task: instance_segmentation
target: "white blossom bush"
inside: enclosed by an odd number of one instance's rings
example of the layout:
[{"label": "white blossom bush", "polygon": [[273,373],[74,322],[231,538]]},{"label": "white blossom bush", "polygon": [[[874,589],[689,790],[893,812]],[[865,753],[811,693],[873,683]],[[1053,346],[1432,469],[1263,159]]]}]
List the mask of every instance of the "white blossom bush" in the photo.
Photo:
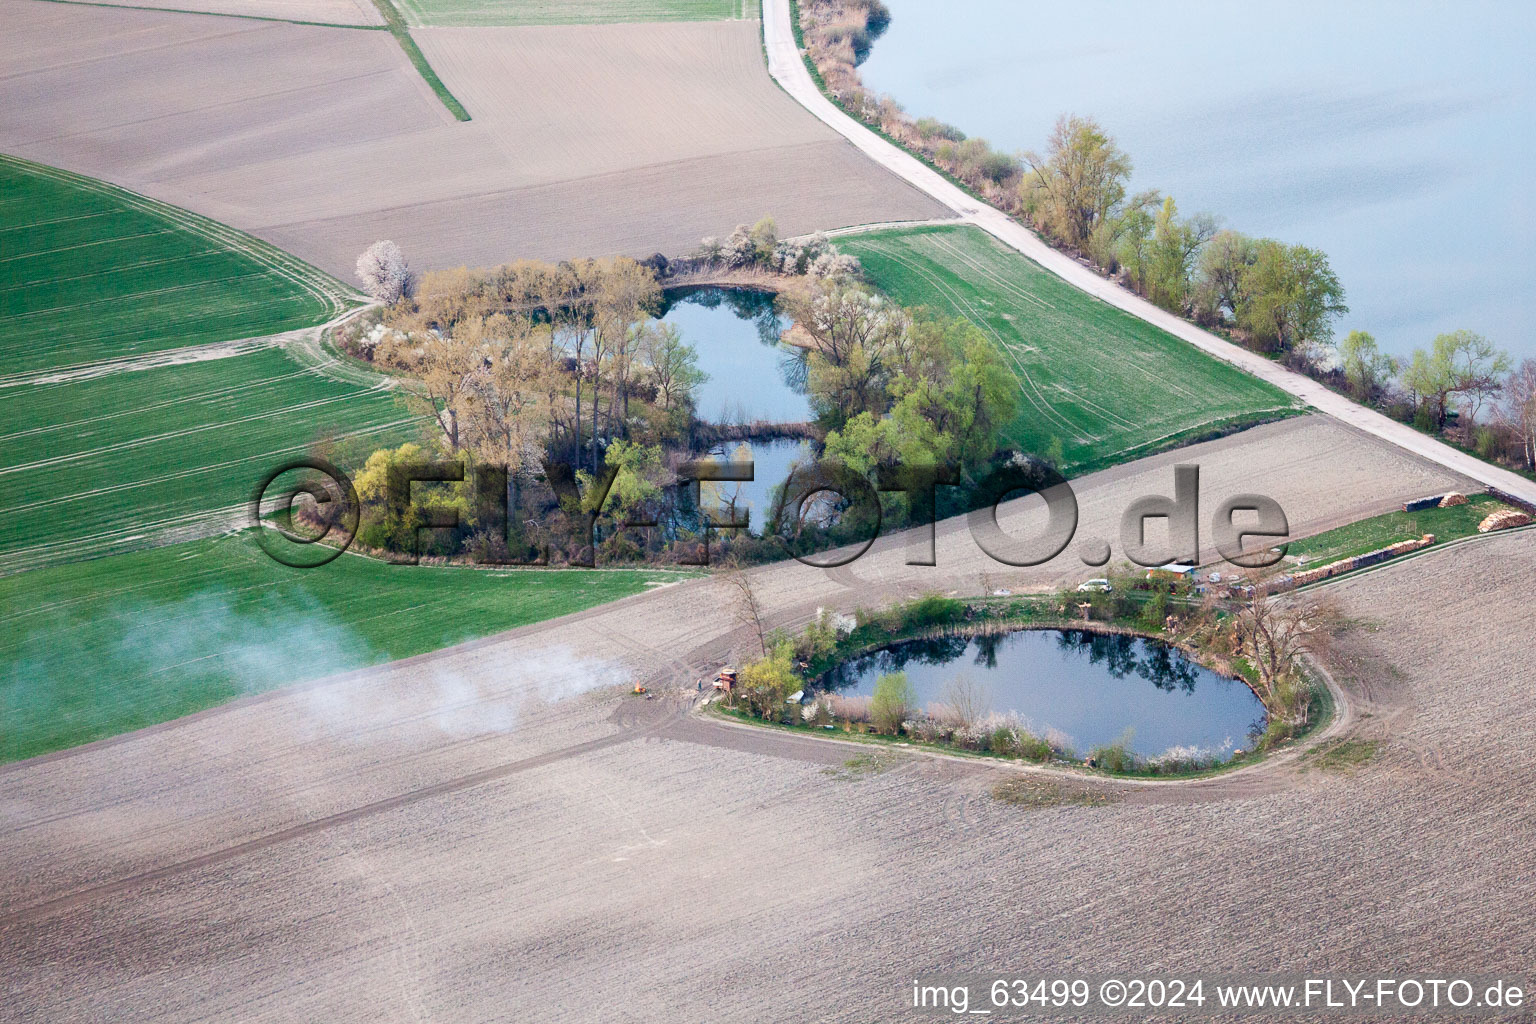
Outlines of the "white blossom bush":
[{"label": "white blossom bush", "polygon": [[357,259],[356,272],[365,292],[378,302],[392,304],[398,301],[407,293],[411,280],[411,273],[404,255],[399,246],[391,240],[381,240],[372,245]]},{"label": "white blossom bush", "polygon": [[857,259],[850,255],[832,252],[827,252],[816,258],[809,266],[807,273],[811,278],[826,279],[855,278],[861,275],[862,268]]}]

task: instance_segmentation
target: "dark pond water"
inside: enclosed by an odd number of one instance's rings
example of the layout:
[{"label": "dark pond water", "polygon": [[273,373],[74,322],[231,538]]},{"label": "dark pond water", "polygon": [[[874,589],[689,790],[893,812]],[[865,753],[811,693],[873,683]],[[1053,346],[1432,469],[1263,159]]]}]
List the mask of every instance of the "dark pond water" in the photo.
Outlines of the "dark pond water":
[{"label": "dark pond water", "polygon": [[1213,211],[1238,230],[1316,246],[1328,253],[1346,288],[1351,311],[1338,327],[1370,329],[1390,351],[1403,353],[1444,331],[1465,327],[1485,334],[1519,355],[1536,355],[1536,206],[1529,198],[1529,169],[1536,158],[1536,80],[1529,55],[1536,40],[1536,5],[1498,0],[1438,4],[1372,0],[1251,5],[1205,0],[1139,5],[1107,0],[1051,4],[996,0],[889,0],[891,26],[874,44],[862,75],[872,89],[894,95],[914,116],[937,116],[1008,151],[1042,148],[1054,118],[1065,111],[1096,115],[1135,160],[1133,188],[1155,187],[1173,194],[1182,212]]},{"label": "dark pond water", "polygon": [[738,518],[743,510],[749,514],[749,533],[760,536],[767,519],[775,489],[785,482],[797,461],[808,462],[815,457],[808,442],[791,438],[767,441],[735,442],[719,446],[710,453],[710,457],[722,461],[745,461],[749,459],[754,463],[754,480],[745,482],[701,482],[701,502],[726,510],[733,501]]},{"label": "dark pond water", "polygon": [[871,695],[880,675],[904,670],[922,706],[942,703],[949,682],[962,674],[985,689],[993,712],[1013,711],[1029,721],[1036,733],[1081,753],[1129,735],[1129,749],[1150,758],[1180,747],[1229,754],[1235,749],[1251,749],[1250,733],[1262,731],[1266,719],[1262,705],[1247,685],[1202,668],[1168,645],[1136,638],[1079,631],[1034,630],[984,637],[954,637],[901,644],[845,663],[822,681],[825,688],[850,695]]},{"label": "dark pond water", "polygon": [[779,341],[781,332],[792,322],[774,312],[772,295],[738,289],[702,288],[668,292],[661,321],[675,326],[697,355],[699,368],[708,376],[697,393],[697,415],[701,421],[713,423],[745,423],[749,422],[798,423],[812,419],[805,387],[804,353]]}]

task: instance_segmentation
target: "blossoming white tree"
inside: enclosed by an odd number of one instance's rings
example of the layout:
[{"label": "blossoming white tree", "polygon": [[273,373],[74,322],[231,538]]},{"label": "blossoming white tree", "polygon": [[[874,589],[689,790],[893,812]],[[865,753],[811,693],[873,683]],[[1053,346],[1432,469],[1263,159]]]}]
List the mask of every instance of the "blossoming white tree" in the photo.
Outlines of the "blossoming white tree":
[{"label": "blossoming white tree", "polygon": [[356,272],[366,292],[377,301],[390,304],[399,300],[406,291],[411,279],[411,274],[403,252],[397,244],[388,240],[381,240],[370,246],[359,258],[356,265]]}]

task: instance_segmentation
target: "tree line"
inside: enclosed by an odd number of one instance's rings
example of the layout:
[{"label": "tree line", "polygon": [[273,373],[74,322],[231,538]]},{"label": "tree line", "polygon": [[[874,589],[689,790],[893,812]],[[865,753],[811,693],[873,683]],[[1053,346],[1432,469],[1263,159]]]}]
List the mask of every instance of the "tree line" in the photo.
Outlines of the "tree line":
[{"label": "tree line", "polygon": [[1369,332],[1353,331],[1335,345],[1335,323],[1348,312],[1343,285],[1322,250],[1269,238],[1256,238],[1226,227],[1212,213],[1182,213],[1173,197],[1154,190],[1130,192],[1132,160],[1094,118],[1064,114],[1055,124],[1043,150],[1011,155],[934,118],[911,118],[894,98],[864,89],[856,68],[891,15],[878,0],[801,0],[799,30],[823,85],[846,111],[923,158],[989,203],[1029,224],[1051,243],[1077,255],[1161,307],[1277,359],[1366,404],[1508,467],[1536,474],[1536,359],[1517,365],[1484,336],[1466,329],[1441,334],[1403,360],[1383,353]]},{"label": "tree line", "polygon": [[[708,513],[680,470],[703,453],[710,433],[696,416],[696,395],[704,377],[690,343],[658,317],[664,300],[656,262],[614,258],[549,263],[525,260],[486,270],[455,269],[412,277],[397,250],[368,257],[367,268],[389,271],[390,304],[337,335],[347,351],[403,378],[408,402],[432,428],[418,441],[395,449],[325,453],[334,460],[362,465],[355,484],[363,507],[359,541],[378,550],[500,560],[668,557],[697,562],[708,539]],[[767,218],[734,234],[730,249],[751,249],[745,260],[780,274],[777,308],[791,318],[805,351],[806,385],[827,456],[843,469],[873,481],[881,469],[923,463],[981,473],[1015,412],[1016,384],[995,349],[973,325],[892,304],[857,278],[858,263],[831,250],[823,239],[781,244]],[[809,531],[793,509],[771,511],[768,537],[728,536],[724,546],[745,558],[769,558],[813,550],[866,527],[852,497],[827,509],[828,519]],[[478,472],[417,487],[412,503],[390,498],[391,471],[430,461],[458,462],[503,473],[493,494]],[[884,509],[887,523],[911,512],[898,495]],[[450,521],[457,525],[423,532],[423,527]],[[630,523],[657,524],[641,532]]]}]

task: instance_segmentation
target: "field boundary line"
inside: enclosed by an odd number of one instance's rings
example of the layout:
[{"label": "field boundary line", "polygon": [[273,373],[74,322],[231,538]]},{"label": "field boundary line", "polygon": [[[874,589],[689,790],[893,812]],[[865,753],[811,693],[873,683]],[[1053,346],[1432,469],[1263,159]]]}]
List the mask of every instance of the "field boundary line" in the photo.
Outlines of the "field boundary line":
[{"label": "field boundary line", "polygon": [[384,27],[396,40],[425,83],[429,86],[451,115],[460,122],[466,122],[472,119],[468,111],[447,87],[437,74],[410,34],[410,26],[391,0],[372,0],[384,21]]},{"label": "field boundary line", "polygon": [[1418,549],[1373,565],[1338,574],[1294,589],[1291,593],[1302,593],[1322,589],[1334,584],[1361,578],[1370,574],[1404,565],[1418,558],[1447,551],[1461,546],[1519,533],[1536,533],[1536,523],[1523,526],[1492,531],[1488,533],[1476,533]]},{"label": "field boundary line", "polygon": [[96,0],[41,0],[45,2],[68,5],[193,15],[212,17],[221,17],[314,27],[375,31],[386,31],[388,26],[380,25],[336,23],[282,18],[273,16],[196,10],[192,9],[100,2]]}]

